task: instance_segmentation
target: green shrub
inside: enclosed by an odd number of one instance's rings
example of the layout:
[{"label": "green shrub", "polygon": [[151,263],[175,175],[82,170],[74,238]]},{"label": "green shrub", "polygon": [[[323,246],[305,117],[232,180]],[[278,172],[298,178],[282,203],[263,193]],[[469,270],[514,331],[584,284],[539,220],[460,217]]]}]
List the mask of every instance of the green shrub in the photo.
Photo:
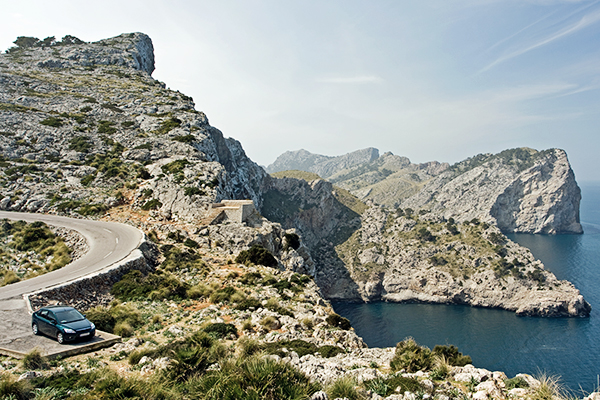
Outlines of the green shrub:
[{"label": "green shrub", "polygon": [[94,180],[96,176],[95,174],[89,174],[80,179],[80,183],[84,186],[89,186]]},{"label": "green shrub", "polygon": [[26,400],[31,398],[32,390],[31,384],[26,380],[22,380],[18,381],[16,376],[9,373],[2,373],[0,376],[0,398],[9,400],[11,399]]},{"label": "green shrub", "polygon": [[204,195],[204,191],[199,188],[195,187],[185,187],[184,190],[185,195],[189,197],[196,195]]},{"label": "green shrub", "polygon": [[270,331],[278,329],[282,326],[281,325],[279,321],[276,317],[272,316],[267,316],[260,321],[260,324],[266,329]]},{"label": "green shrub", "polygon": [[103,134],[109,134],[109,135],[113,134],[117,132],[117,129],[114,127],[115,123],[111,121],[99,121],[98,129],[98,133]]},{"label": "green shrub", "polygon": [[529,385],[527,381],[522,377],[513,377],[515,378],[507,379],[504,381],[506,388],[506,390],[510,390],[516,388],[521,388],[525,389],[529,387]]},{"label": "green shrub", "polygon": [[225,302],[230,300],[231,296],[237,292],[236,289],[230,286],[225,287],[217,290],[213,292],[210,296],[210,300],[211,302],[217,304],[215,303]]},{"label": "green shrub", "polygon": [[369,380],[362,382],[366,389],[374,392],[383,397],[391,395],[395,393],[405,393],[403,392],[419,393],[424,390],[417,379],[399,376],[393,376],[389,378],[376,378],[372,380]]},{"label": "green shrub", "polygon": [[125,321],[121,321],[123,322],[120,322],[115,325],[113,333],[116,335],[124,337],[128,337],[133,336],[134,332],[134,328],[127,322]]},{"label": "green shrub", "polygon": [[235,262],[242,264],[247,264],[252,263],[258,265],[263,265],[269,267],[277,267],[278,263],[274,256],[265,248],[257,245],[253,245],[249,250],[245,250],[241,251],[235,259]]},{"label": "green shrub", "polygon": [[52,116],[40,121],[40,124],[52,127],[58,128],[62,126],[64,121],[60,118],[54,117]]},{"label": "green shrub", "polygon": [[350,400],[363,400],[363,398],[357,389],[358,384],[355,377],[347,375],[345,375],[336,380],[328,386],[325,390],[330,399],[344,398]]},{"label": "green shrub", "polygon": [[151,199],[141,206],[141,209],[147,211],[151,210],[158,209],[161,207],[162,207],[162,203],[158,200],[156,199]]},{"label": "green shrub", "polygon": [[107,205],[103,204],[95,203],[97,204],[86,204],[79,207],[76,211],[78,214],[86,216],[100,214],[106,212],[109,208]]},{"label": "green shrub", "polygon": [[46,357],[42,356],[41,352],[36,348],[25,355],[22,361],[24,369],[33,370],[46,369],[48,366],[48,361]]},{"label": "green shrub", "polygon": [[320,353],[322,357],[327,358],[335,357],[336,355],[345,353],[345,350],[337,346],[329,345],[325,345],[318,348],[318,352]]},{"label": "green shrub", "polygon": [[348,330],[351,328],[351,324],[349,320],[335,313],[331,313],[326,319],[327,324],[333,327],[339,328],[344,330]]},{"label": "green shrub", "polygon": [[255,310],[262,307],[262,303],[257,299],[253,297],[248,297],[236,303],[236,306],[234,307],[236,310],[245,311],[249,310],[250,308],[254,308]]},{"label": "green shrub", "polygon": [[239,279],[239,282],[245,285],[253,285],[257,284],[262,278],[262,275],[258,272],[249,272],[245,274]]},{"label": "green shrub", "polygon": [[464,355],[460,352],[459,352],[457,347],[453,345],[436,345],[433,350],[433,354],[437,356],[443,356],[449,365],[454,366],[464,366],[472,363],[471,357],[467,355]]},{"label": "green shrub", "polygon": [[173,175],[177,174],[182,173],[185,167],[191,163],[186,159],[180,159],[164,165],[160,167],[164,174],[173,174]]},{"label": "green shrub", "polygon": [[215,336],[219,339],[227,338],[231,335],[233,335],[237,338],[238,334],[235,325],[231,324],[223,323],[214,323],[209,325],[203,329],[205,333],[211,334]]},{"label": "green shrub", "polygon": [[189,135],[180,136],[176,136],[172,138],[173,141],[177,141],[183,143],[191,143],[195,141],[196,141],[196,137],[194,135],[188,134]]},{"label": "green shrub", "polygon": [[319,389],[318,385],[310,382],[309,378],[289,364],[258,356],[242,357],[236,360],[222,362],[219,370],[212,370],[203,375],[191,380],[187,385],[186,390],[197,395],[199,399],[206,400],[260,399],[271,400],[309,399]]},{"label": "green shrub", "polygon": [[420,346],[411,338],[407,338],[396,345],[395,355],[394,356],[390,363],[391,369],[397,371],[403,369],[412,373],[421,370],[426,370],[430,368],[433,362],[433,358],[431,350],[429,348]]},{"label": "green shrub", "polygon": [[171,117],[161,122],[160,128],[156,130],[155,133],[160,134],[165,134],[169,132],[173,129],[178,127],[181,126],[182,121],[175,117]]},{"label": "green shrub", "polygon": [[79,152],[86,153],[93,147],[93,145],[90,141],[90,138],[86,136],[77,136],[73,138],[72,138],[69,145],[69,149],[72,150]]},{"label": "green shrub", "polygon": [[114,329],[116,322],[115,318],[110,312],[108,308],[99,306],[87,310],[86,314],[86,318],[95,324],[98,330],[107,332],[112,333]]},{"label": "green shrub", "polygon": [[184,245],[185,246],[191,248],[198,248],[199,246],[198,242],[195,241],[189,238],[186,238],[183,243]]}]

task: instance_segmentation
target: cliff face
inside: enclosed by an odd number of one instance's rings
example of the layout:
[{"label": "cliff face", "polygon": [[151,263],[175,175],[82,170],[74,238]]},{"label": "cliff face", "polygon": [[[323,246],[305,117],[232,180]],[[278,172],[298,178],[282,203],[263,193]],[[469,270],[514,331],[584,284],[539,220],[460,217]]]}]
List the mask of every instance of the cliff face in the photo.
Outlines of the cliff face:
[{"label": "cliff face", "polygon": [[40,46],[14,48],[0,57],[0,153],[3,158],[0,208],[11,210],[65,213],[75,215],[100,215],[109,209],[123,205],[135,211],[149,211],[153,219],[193,221],[203,217],[211,203],[224,199],[253,199],[259,207],[262,201],[261,190],[266,173],[246,156],[239,142],[224,137],[220,131],[210,125],[204,113],[196,111],[191,97],[168,89],[150,76],[155,67],[152,42],[148,36],[140,33],[131,33],[93,43],[85,43],[75,38]]},{"label": "cliff face", "polygon": [[461,223],[444,219],[432,214],[399,214],[383,207],[373,205],[362,215],[361,226],[348,241],[336,247],[338,253],[345,263],[364,300],[369,301],[383,300],[396,302],[417,301],[423,302],[465,304],[475,306],[501,308],[513,311],[520,315],[555,316],[588,316],[591,308],[574,286],[566,281],[560,281],[551,273],[526,249],[506,239],[495,226],[477,221]]},{"label": "cliff face", "polygon": [[498,155],[481,155],[458,164],[425,184],[420,192],[402,202],[402,208],[427,209],[445,217],[465,221],[476,218],[495,224],[504,232],[543,233],[549,234],[566,233],[582,233],[579,217],[580,190],[576,182],[565,152],[556,148],[542,152],[529,149],[506,150]]},{"label": "cliff face", "polygon": [[[387,206],[429,210],[445,217],[464,221],[476,218],[495,224],[504,232],[542,233],[547,234],[582,233],[579,214],[580,191],[565,152],[559,149],[540,151],[524,148],[505,150],[498,154],[481,154],[451,166],[446,163],[432,162],[414,165],[408,158],[386,153],[378,157],[375,149],[367,149],[333,158],[311,154],[305,151],[289,152],[281,156],[269,168],[269,173],[286,168],[314,172],[336,185],[349,191],[363,201],[371,200]],[[343,163],[351,158],[353,163]],[[363,156],[371,153],[371,157]]]}]

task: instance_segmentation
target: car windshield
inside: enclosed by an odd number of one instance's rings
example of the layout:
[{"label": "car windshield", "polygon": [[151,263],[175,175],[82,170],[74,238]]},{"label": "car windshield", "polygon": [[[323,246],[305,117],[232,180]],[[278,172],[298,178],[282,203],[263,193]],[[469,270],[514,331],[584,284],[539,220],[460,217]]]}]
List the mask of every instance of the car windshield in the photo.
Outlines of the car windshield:
[{"label": "car windshield", "polygon": [[55,313],[59,322],[63,323],[67,323],[76,321],[81,320],[85,318],[84,316],[74,309],[70,309],[72,310],[68,310],[57,312]]}]

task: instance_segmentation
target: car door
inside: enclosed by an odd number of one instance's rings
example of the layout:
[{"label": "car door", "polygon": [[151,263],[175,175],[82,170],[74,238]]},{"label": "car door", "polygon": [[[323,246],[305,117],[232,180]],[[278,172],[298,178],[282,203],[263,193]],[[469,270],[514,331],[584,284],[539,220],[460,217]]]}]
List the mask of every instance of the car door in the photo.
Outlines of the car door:
[{"label": "car door", "polygon": [[48,311],[48,322],[49,320],[48,326],[48,330],[47,334],[52,337],[56,336],[57,330],[57,326],[56,328],[57,323],[57,319],[55,315],[52,311]]},{"label": "car door", "polygon": [[49,310],[41,310],[38,315],[38,330],[42,333],[46,334],[50,334],[51,325],[50,324],[51,322],[49,318]]}]

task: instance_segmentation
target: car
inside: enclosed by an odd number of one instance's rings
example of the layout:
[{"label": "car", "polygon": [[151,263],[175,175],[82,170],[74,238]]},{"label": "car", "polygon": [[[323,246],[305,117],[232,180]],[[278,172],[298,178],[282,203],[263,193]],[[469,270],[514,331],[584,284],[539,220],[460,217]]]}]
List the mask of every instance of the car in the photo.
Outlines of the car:
[{"label": "car", "polygon": [[44,334],[57,339],[58,343],[62,344],[66,342],[74,341],[78,339],[92,339],[95,335],[96,326],[72,306],[51,306],[43,307],[34,312],[32,316],[32,331],[34,335]]}]

